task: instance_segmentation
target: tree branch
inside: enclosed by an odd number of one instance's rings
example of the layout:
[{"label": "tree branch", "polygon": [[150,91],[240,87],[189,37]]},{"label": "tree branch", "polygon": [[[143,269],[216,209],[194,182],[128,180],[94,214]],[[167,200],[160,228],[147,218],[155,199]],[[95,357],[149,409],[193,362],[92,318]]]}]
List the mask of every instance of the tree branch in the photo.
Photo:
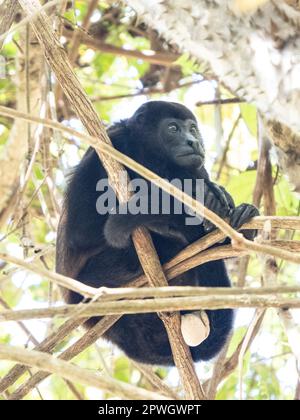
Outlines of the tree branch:
[{"label": "tree branch", "polygon": [[135,50],[129,50],[109,44],[108,44],[89,35],[80,28],[72,30],[64,28],[63,35],[68,39],[72,39],[74,35],[79,32],[80,37],[80,41],[88,47],[92,49],[106,53],[112,54],[118,56],[122,56],[139,59],[152,64],[166,66],[166,67],[173,66],[179,66],[175,63],[181,55],[176,54],[150,51],[147,55],[145,52]]},{"label": "tree branch", "polygon": [[[51,26],[48,16],[43,11],[38,15],[35,14],[41,7],[37,0],[19,0],[19,2],[28,16],[33,18],[31,24],[40,43],[44,48],[45,56],[48,62],[64,92],[89,134],[98,138],[97,144],[104,143],[111,145],[110,139],[106,133],[103,123],[99,120],[98,116],[91,103],[85,94],[71,66],[67,56]],[[198,399],[203,399],[204,395],[194,367],[190,351],[183,339],[180,329],[180,319],[179,314],[173,316],[171,322],[167,321],[164,316],[165,325],[169,338],[171,338],[174,330],[178,334],[176,341],[171,339],[170,342],[172,348],[174,361],[178,369],[182,384],[186,394],[187,398]],[[150,285],[167,285],[167,281],[164,275],[150,235],[145,228],[138,228],[133,234],[133,240],[139,258]],[[107,154],[104,158],[100,151],[99,157],[108,174],[111,183],[118,195],[120,202],[126,202],[130,197],[127,190],[121,187],[118,181],[118,176],[123,170],[122,166]]]},{"label": "tree branch", "polygon": [[[13,361],[17,362],[40,369],[40,370],[59,375],[65,379],[87,386],[91,386],[107,392],[110,392],[125,399],[160,400],[167,399],[167,398],[157,393],[145,390],[117,380],[94,373],[89,370],[81,368],[44,353],[32,350],[27,350],[3,344],[0,344],[0,359]],[[10,395],[9,399],[12,399]]]},{"label": "tree branch", "polygon": [[220,105],[235,104],[244,103],[245,101],[239,98],[227,98],[225,99],[217,99],[209,101],[200,101],[196,103],[197,108],[198,107],[210,105]]},{"label": "tree branch", "polygon": [[0,313],[0,322],[7,321],[13,321],[59,317],[88,317],[110,315],[137,314],[141,313],[164,312],[187,310],[236,308],[300,308],[300,298],[284,298],[272,295],[268,296],[264,296],[244,294],[239,294],[230,295],[229,289],[228,296],[215,294],[207,296],[195,296],[147,299],[138,299],[104,302],[97,302],[85,304],[81,304],[79,312],[78,309],[78,304],[62,305],[58,307],[17,310],[2,310]]},{"label": "tree branch", "polygon": [[[58,358],[66,361],[70,360],[82,352],[86,348],[95,343],[99,337],[107,331],[121,316],[111,316],[102,318],[95,326],[91,328],[80,338],[74,343],[61,353]],[[24,383],[20,385],[18,389],[11,394],[10,399],[18,400],[23,398],[28,392],[39,384],[39,383],[50,375],[45,372],[38,372],[30,378]],[[16,365],[21,368],[23,365]],[[1,381],[4,382],[5,378]],[[69,321],[71,324],[72,320]],[[82,322],[86,320],[85,318]]]},{"label": "tree branch", "polygon": [[[1,6],[0,30],[0,35],[2,35],[6,33],[10,28],[13,23],[15,16],[18,11],[20,6],[19,5],[17,0],[5,0]],[[4,38],[0,38],[0,52],[1,50],[4,42]]]},{"label": "tree branch", "polygon": [[[193,256],[211,246],[225,237],[223,233],[217,231],[211,233],[188,247],[176,256],[164,266],[165,270],[169,269],[178,264],[185,261],[189,256]],[[54,349],[55,345],[59,343],[75,329],[87,319],[71,319],[63,324],[59,329],[44,340],[36,349],[48,352]],[[271,220],[273,228],[300,229],[300,218],[294,217],[257,217],[250,222],[243,226],[243,229],[262,228],[267,220]],[[2,392],[10,386],[26,371],[26,367],[17,365],[0,381],[0,392]],[[89,330],[83,337],[79,353],[93,343],[94,337]],[[117,293],[108,297],[112,299],[120,293],[119,297],[132,297],[133,295],[130,296],[131,289],[127,289],[123,288],[118,290],[111,290],[111,293]],[[105,288],[95,289],[94,293],[104,298],[106,297],[109,289]],[[144,288],[144,295],[139,295],[137,290],[134,294],[138,297],[155,296],[156,289],[151,289],[151,293],[147,294],[148,289]],[[146,281],[144,275],[137,280],[129,284],[143,285]],[[247,293],[255,292],[258,293],[263,289],[252,289],[254,290],[242,289]],[[280,290],[267,289],[266,292],[275,293],[280,293]],[[201,256],[201,261],[198,261],[198,264],[206,262],[208,259]],[[210,288],[205,289],[201,288],[206,293],[215,292]],[[33,388],[43,378],[36,381],[32,378]],[[29,264],[26,268],[31,269],[33,264]],[[212,254],[215,250],[210,250],[207,252]],[[283,286],[284,290],[288,291],[291,290]],[[65,283],[65,287],[73,287]],[[219,288],[217,293],[222,293]],[[175,288],[177,293],[178,287]],[[298,291],[294,289],[290,291]],[[185,290],[188,294],[188,289]],[[228,288],[225,292],[228,293]],[[231,289],[234,294],[234,289]],[[103,291],[102,295],[99,293]]]}]

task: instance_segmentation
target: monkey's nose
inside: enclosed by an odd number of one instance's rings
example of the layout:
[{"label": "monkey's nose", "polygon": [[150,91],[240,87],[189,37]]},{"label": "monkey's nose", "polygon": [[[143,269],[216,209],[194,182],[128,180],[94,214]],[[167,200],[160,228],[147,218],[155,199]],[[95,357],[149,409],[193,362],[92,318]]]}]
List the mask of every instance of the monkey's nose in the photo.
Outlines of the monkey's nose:
[{"label": "monkey's nose", "polygon": [[198,141],[190,140],[191,139],[187,140],[187,142],[188,146],[192,147],[195,152],[198,153],[199,153],[199,145]]}]

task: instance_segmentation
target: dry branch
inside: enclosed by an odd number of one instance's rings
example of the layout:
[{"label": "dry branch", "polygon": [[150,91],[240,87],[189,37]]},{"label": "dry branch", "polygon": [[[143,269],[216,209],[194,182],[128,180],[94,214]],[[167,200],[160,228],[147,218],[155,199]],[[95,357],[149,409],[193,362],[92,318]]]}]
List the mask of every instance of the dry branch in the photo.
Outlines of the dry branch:
[{"label": "dry branch", "polygon": [[34,263],[31,260],[27,261],[2,253],[0,253],[0,259],[11,263],[41,276],[46,278],[52,282],[81,294],[84,296],[91,297],[96,294],[98,289],[85,285],[76,280],[50,271],[45,269]]},{"label": "dry branch", "polygon": [[[31,18],[26,17],[12,27],[8,28],[5,32],[1,33],[0,34],[0,43],[4,41],[7,36],[24,27],[31,19]],[[52,0],[43,5],[42,8],[45,11],[53,8],[60,0]],[[8,26],[8,21],[6,21],[6,16],[9,20],[11,19],[9,16],[11,12],[3,12],[8,14],[7,15],[4,14],[3,24],[3,28]],[[17,13],[19,8],[20,12],[21,10],[18,0],[15,0],[15,4],[14,6],[11,2],[11,7],[15,7]],[[41,12],[37,11],[37,14]]]},{"label": "dry branch", "polygon": [[[62,47],[55,33],[52,29],[48,16],[43,12],[38,15],[35,14],[41,8],[40,3],[36,0],[19,0],[19,2],[28,16],[34,18],[31,22],[34,31],[40,43],[44,48],[45,56],[59,83],[69,101],[72,105],[83,124],[91,135],[99,138],[99,143],[103,142],[110,145],[110,140],[106,133],[104,125],[99,119],[91,103],[85,94],[71,66],[65,51]],[[179,336],[177,336],[175,341],[170,340],[173,353],[174,360],[179,372],[184,390],[188,398],[199,399],[204,399],[203,392],[195,370],[189,348],[184,342],[183,338],[180,332],[180,321],[179,314],[164,324],[170,338],[172,334],[171,328],[178,331],[179,325]],[[138,228],[133,235],[133,240],[144,271],[148,279],[150,285],[166,285],[167,281],[160,266],[159,260],[154,248],[150,234],[143,228]],[[108,174],[111,184],[115,189],[118,195],[120,202],[126,202],[129,198],[128,193],[125,188],[121,188],[117,181],[118,175],[124,170],[114,159],[109,156],[104,157],[100,152],[99,157]]]},{"label": "dry branch", "polygon": [[73,382],[82,384],[86,386],[92,386],[107,392],[110,392],[123,398],[131,400],[136,399],[157,400],[165,399],[167,398],[157,393],[145,390],[117,380],[94,373],[89,370],[81,368],[56,358],[50,355],[40,352],[18,348],[3,344],[0,344],[0,359],[5,360],[9,360],[21,363],[27,366],[31,366],[53,374],[57,374],[62,377]]},{"label": "dry branch", "polygon": [[268,296],[242,295],[231,295],[229,290],[228,295],[196,296],[164,298],[123,300],[119,301],[103,302],[96,302],[81,305],[79,313],[77,304],[67,305],[62,305],[58,307],[17,310],[2,310],[0,313],[0,322],[59,317],[90,317],[95,316],[133,314],[157,312],[165,312],[185,310],[197,310],[201,309],[206,310],[210,309],[235,308],[291,308],[300,308],[300,298],[284,298],[272,295]]},{"label": "dry branch", "polygon": [[173,399],[179,399],[178,396],[173,389],[169,388],[163,381],[154,371],[152,366],[147,365],[133,361],[132,363],[134,367],[136,367],[144,376],[155,389],[163,395],[170,397]]},{"label": "dry branch", "polygon": [[[13,125],[10,131],[8,139],[0,152],[0,226],[3,226],[12,213],[19,198],[20,178],[20,174],[25,170],[27,157],[29,153],[31,141],[34,137],[36,125],[32,126],[21,120],[15,120]],[[24,27],[24,32],[21,33],[21,38],[19,42],[20,47],[17,51],[16,58],[16,86],[17,90],[16,99],[17,108],[21,111],[25,111],[35,116],[43,116],[40,105],[42,96],[43,76],[45,68],[40,46],[36,43],[36,39],[32,31],[28,33]],[[28,93],[30,89],[30,96]]]},{"label": "dry branch", "polygon": [[222,105],[235,104],[244,103],[245,101],[239,98],[227,98],[225,99],[218,99],[207,101],[200,101],[196,103],[197,108],[198,107],[210,105]]},{"label": "dry branch", "polygon": [[[241,253],[232,249],[231,245],[222,246],[204,251],[208,246],[212,246],[223,235],[218,232],[214,232],[190,245],[171,260],[162,266],[163,267],[166,277],[169,282],[174,278],[186,272],[207,262],[222,259],[236,257],[241,257]],[[124,288],[118,288],[110,289],[105,287],[97,288],[87,286],[76,280],[50,271],[40,267],[36,264],[31,262],[31,260],[27,261],[1,253],[0,254],[0,259],[18,266],[46,278],[56,284],[81,294],[86,297],[96,297],[104,299],[117,299],[123,297],[132,297],[128,287],[144,286],[148,283],[145,275],[142,275],[131,282]],[[156,287],[153,292],[145,291],[134,291],[135,297],[162,296]],[[196,288],[192,288],[184,287],[183,295],[190,292],[192,294],[196,293]],[[256,221],[259,217],[246,225],[250,226],[260,225]],[[208,288],[206,293],[209,294],[209,290],[217,290]],[[283,286],[281,290],[286,290]],[[282,240],[280,244],[282,247]]]},{"label": "dry branch", "polygon": [[[223,239],[225,235],[221,232],[216,231],[197,241],[182,251],[164,266],[165,270],[185,261],[189,256],[193,256]],[[120,298],[125,297],[148,297],[154,296],[162,290],[166,292],[170,292],[170,288],[147,288],[139,290],[134,289],[134,292],[128,288],[113,290],[105,288],[94,289],[94,293],[97,293],[103,299],[113,299],[119,295]],[[85,319],[71,319],[64,324],[55,332],[43,341],[37,349],[45,351],[52,351],[56,345],[81,324],[83,323]],[[243,226],[243,229],[262,228],[267,220],[271,219],[274,227],[278,228],[283,227],[289,229],[300,229],[300,219],[295,217],[278,217],[274,218],[258,217]],[[2,392],[10,386],[26,371],[26,366],[16,365],[0,382],[0,392]],[[276,293],[297,291],[299,289],[287,288],[283,286],[279,288],[251,289],[247,288],[243,289],[246,294],[254,292],[258,294],[261,292],[272,293]],[[81,340],[82,346],[80,352],[93,343],[89,330]],[[42,378],[36,374],[34,379],[29,380],[33,388]],[[210,288],[201,288],[201,291],[208,295],[216,291]],[[131,283],[145,284],[145,277],[141,277],[138,281]],[[183,288],[172,287],[176,296],[181,294],[177,291]],[[197,263],[203,263],[207,260],[201,254],[201,260]],[[200,288],[192,288],[194,294]],[[190,288],[185,288],[185,292],[189,294]],[[231,288],[232,294],[235,294],[235,289]],[[210,253],[215,255],[214,250],[211,250]],[[228,294],[228,289],[222,291]],[[28,269],[32,268],[32,265],[28,265]],[[219,287],[217,292],[222,293]],[[26,388],[29,393],[30,387]],[[237,292],[241,292],[238,288]]]},{"label": "dry branch", "polygon": [[[70,346],[60,354],[59,358],[65,361],[69,361],[80,353],[86,348],[95,343],[99,337],[107,331],[120,317],[118,316],[111,316],[109,317],[105,317],[98,322],[95,326],[91,328],[80,338],[76,342]],[[18,400],[23,398],[28,392],[39,384],[43,380],[49,376],[49,374],[45,372],[38,372],[30,378],[26,382],[19,386],[16,391],[10,395],[10,399]]]},{"label": "dry branch", "polygon": [[[71,332],[84,322],[84,319],[72,319],[66,321],[61,327],[50,335],[37,346],[34,349],[38,351],[49,352],[51,353],[57,344],[67,337]],[[21,376],[26,372],[27,367],[23,365],[16,365],[9,371],[7,375],[1,379],[0,384],[0,393],[2,393],[10,386]]]},{"label": "dry branch", "polygon": [[80,29],[76,29],[72,30],[64,28],[63,34],[66,38],[71,39],[73,38],[74,34],[80,35],[80,41],[88,47],[92,49],[106,53],[112,54],[118,56],[122,56],[139,59],[148,62],[152,64],[166,66],[166,67],[173,66],[177,66],[176,62],[180,56],[176,54],[151,51],[148,53],[136,50],[130,50],[121,48],[104,42],[93,37],[89,35],[85,32]]},{"label": "dry branch", "polygon": [[[17,0],[5,0],[1,6],[0,11],[1,11],[0,24],[0,35],[2,35],[6,33],[10,28],[13,23],[15,16],[19,9],[19,5]],[[0,39],[0,52],[1,50],[4,42],[4,38]]]},{"label": "dry branch", "polygon": [[251,337],[249,339],[247,336],[248,329],[247,331],[234,352],[230,357],[226,359],[222,367],[219,372],[218,377],[219,384],[222,380],[223,380],[231,373],[235,370],[238,365],[239,358],[240,354],[241,351],[244,346],[245,340],[247,340],[247,344],[246,348],[247,352],[259,331],[263,321],[264,317],[266,311],[262,312],[261,313],[260,318],[257,319],[257,322],[255,327],[252,331]]}]

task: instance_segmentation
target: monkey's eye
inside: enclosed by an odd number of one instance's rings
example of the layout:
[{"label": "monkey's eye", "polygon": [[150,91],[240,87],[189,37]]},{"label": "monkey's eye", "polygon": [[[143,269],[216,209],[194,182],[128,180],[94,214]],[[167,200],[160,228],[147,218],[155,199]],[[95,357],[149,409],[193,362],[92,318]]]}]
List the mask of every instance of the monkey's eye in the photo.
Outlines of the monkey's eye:
[{"label": "monkey's eye", "polygon": [[168,126],[168,130],[173,133],[177,132],[179,129],[178,125],[175,123],[170,123]]},{"label": "monkey's eye", "polygon": [[196,126],[197,125],[192,125],[190,129],[190,133],[196,137],[198,134],[198,130]]}]

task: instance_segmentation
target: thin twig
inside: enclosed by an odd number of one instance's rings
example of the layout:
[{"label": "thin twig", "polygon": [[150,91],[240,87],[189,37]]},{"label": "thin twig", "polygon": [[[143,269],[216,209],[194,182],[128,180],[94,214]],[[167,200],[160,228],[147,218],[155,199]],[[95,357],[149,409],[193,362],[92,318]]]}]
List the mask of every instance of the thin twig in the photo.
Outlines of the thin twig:
[{"label": "thin twig", "polygon": [[235,121],[225,143],[225,145],[220,162],[216,178],[217,182],[219,180],[224,166],[226,162],[227,155],[229,150],[231,141],[241,118],[241,113],[239,113],[239,114]]},{"label": "thin twig", "polygon": [[71,44],[69,49],[69,53],[70,63],[74,64],[75,61],[78,53],[78,49],[80,45],[81,41],[81,37],[85,30],[86,31],[87,31],[90,25],[90,19],[94,11],[98,4],[98,0],[90,0],[89,5],[88,5],[86,14],[83,19],[81,27],[82,31],[74,31],[71,41]]},{"label": "thin twig", "polygon": [[[20,328],[27,337],[35,346],[39,345],[39,342],[29,330],[25,324],[21,321],[19,321],[18,324]],[[1,296],[0,297],[0,303],[6,310],[10,310],[11,308]]]},{"label": "thin twig", "polygon": [[225,345],[215,361],[213,370],[211,378],[207,384],[207,392],[206,392],[209,400],[214,400],[217,390],[217,388],[221,380],[221,376],[220,375],[224,364],[226,360],[226,357],[228,350],[231,338],[232,338],[232,334],[228,338]]},{"label": "thin twig", "polygon": [[133,366],[137,368],[145,377],[155,389],[163,395],[170,397],[173,399],[179,399],[178,395],[176,394],[174,390],[167,386],[159,376],[153,371],[153,367],[140,363],[132,361]]},{"label": "thin twig", "polygon": [[[241,340],[233,354],[228,358],[226,360],[222,367],[220,368],[219,377],[219,383],[232,373],[236,368],[238,365],[239,355],[243,346],[244,341],[247,335],[247,331],[242,340]],[[257,319],[257,323],[252,331],[252,333],[250,339],[247,336],[247,350],[249,349],[251,345],[258,333],[262,324],[266,311],[264,311],[261,315],[259,319]],[[204,387],[206,384],[205,382]]]},{"label": "thin twig", "polygon": [[[82,31],[74,31],[73,35],[70,42],[71,44],[69,50],[69,56],[70,62],[73,66],[75,62],[78,54],[78,50],[81,42],[81,37],[85,30],[86,31],[87,31],[90,25],[90,19],[94,11],[98,4],[98,0],[91,0],[88,6],[87,11],[83,19],[81,27]],[[56,92],[56,100],[58,104],[62,96],[62,90],[60,86],[58,84]]]},{"label": "thin twig", "polygon": [[206,105],[220,105],[235,104],[244,103],[245,101],[241,99],[237,98],[230,98],[226,99],[217,99],[209,101],[198,102],[197,101],[196,106],[200,107]]},{"label": "thin twig", "polygon": [[242,382],[243,377],[244,357],[249,347],[252,340],[253,334],[256,328],[257,323],[258,323],[263,315],[264,315],[265,309],[261,309],[263,310],[257,310],[254,315],[253,319],[248,327],[246,334],[244,336],[243,340],[238,357],[238,367],[239,389],[239,395],[241,401],[243,398],[243,380]]},{"label": "thin twig", "polygon": [[75,32],[80,32],[81,38],[81,43],[92,49],[106,53],[112,54],[118,56],[122,56],[139,59],[152,64],[164,66],[168,67],[171,66],[179,66],[176,63],[180,55],[176,54],[159,52],[149,51],[148,53],[136,50],[130,50],[115,46],[104,42],[89,35],[83,31],[79,28],[72,30],[64,28],[63,35],[67,38],[71,40]]},{"label": "thin twig", "polygon": [[110,315],[137,314],[142,313],[161,312],[165,312],[185,310],[211,309],[234,308],[300,308],[300,298],[287,298],[270,295],[263,296],[257,295],[230,295],[230,291],[228,295],[198,296],[146,299],[138,299],[104,302],[98,302],[82,304],[80,313],[78,313],[78,304],[62,305],[58,307],[17,310],[4,310],[0,312],[0,322],[21,320],[76,316],[77,318]]}]

